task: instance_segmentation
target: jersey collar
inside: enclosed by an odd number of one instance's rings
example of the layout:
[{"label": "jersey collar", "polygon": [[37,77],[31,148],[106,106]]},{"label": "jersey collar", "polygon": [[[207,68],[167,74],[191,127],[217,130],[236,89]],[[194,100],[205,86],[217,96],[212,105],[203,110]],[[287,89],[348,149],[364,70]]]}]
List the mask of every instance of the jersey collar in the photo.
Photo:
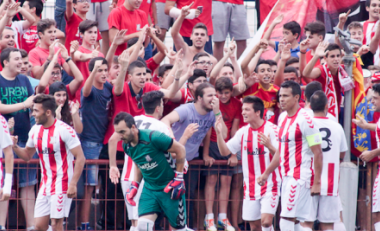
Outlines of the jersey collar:
[{"label": "jersey collar", "polygon": [[[128,83],[130,89],[131,95],[132,97],[136,97],[137,96],[134,91],[132,87],[131,82]],[[143,92],[143,88],[142,87],[138,94],[141,96],[142,96]]]}]

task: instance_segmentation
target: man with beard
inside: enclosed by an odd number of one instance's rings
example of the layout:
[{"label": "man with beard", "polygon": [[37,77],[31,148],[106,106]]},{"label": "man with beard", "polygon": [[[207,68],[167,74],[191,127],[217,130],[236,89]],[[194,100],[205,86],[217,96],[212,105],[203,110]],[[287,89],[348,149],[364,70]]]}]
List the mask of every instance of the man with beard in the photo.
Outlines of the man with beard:
[{"label": "man with beard", "polygon": [[[190,15],[190,9],[191,5],[185,6],[181,9],[181,15],[177,19],[173,25],[171,32],[172,37],[176,48],[178,50],[182,49],[184,56],[183,60],[185,68],[192,62],[193,58],[196,54],[201,52],[205,52],[205,45],[209,40],[208,29],[204,23],[198,23],[193,27],[190,39],[194,44],[190,47],[184,40],[180,33],[184,20],[189,13]],[[210,71],[213,64],[214,66],[217,62],[216,58],[210,55],[211,60]]]},{"label": "man with beard", "polygon": [[[25,149],[17,145],[18,136],[13,136],[13,150],[15,154],[24,160],[29,161],[37,150],[40,159],[41,171],[41,183],[35,206],[35,230],[47,230],[49,225],[49,219],[53,230],[59,231],[63,231],[63,221],[64,217],[68,217],[72,199],[77,195],[77,182],[83,170],[85,159],[79,139],[74,131],[70,126],[55,118],[56,103],[54,97],[49,95],[42,94],[35,97],[32,115],[35,117],[36,123],[29,132],[29,136]],[[75,157],[75,167],[73,165]]]},{"label": "man with beard", "polygon": [[[168,219],[171,226],[176,230],[186,231],[186,218],[185,199],[184,195],[185,191],[185,187],[183,181],[183,175],[186,151],[183,145],[163,133],[156,131],[144,129],[138,129],[134,118],[129,114],[125,112],[121,112],[114,118],[114,128],[115,132],[113,136],[118,136],[123,142],[123,148],[125,153],[132,159],[134,165],[134,177],[129,188],[126,192],[126,202],[133,206],[136,206],[135,197],[139,189],[139,185],[142,179],[144,179],[144,184],[139,202],[138,209],[139,217],[136,229],[142,231],[152,231],[154,223],[159,213],[163,212]],[[173,171],[167,159],[167,152],[176,153],[176,171]],[[118,177],[114,175],[110,175],[112,182],[118,182]],[[109,148],[116,149],[116,143],[109,143]],[[111,168],[118,168],[114,166]]]},{"label": "man with beard", "polygon": [[[182,105],[166,116],[161,121],[165,123],[168,127],[172,127],[173,133],[176,140],[180,140],[187,126],[192,123],[199,123],[198,131],[193,134],[186,142],[186,158],[188,162],[199,156],[198,149],[204,139],[203,148],[204,152],[208,152],[210,143],[211,129],[214,125],[217,117],[222,116],[219,107],[219,100],[216,96],[215,88],[210,83],[202,83],[196,88],[194,98],[194,103],[190,103]],[[190,199],[194,199],[196,189],[199,176],[199,170],[193,170],[189,167],[189,172],[186,176],[185,180],[187,185],[189,185],[189,190],[187,191],[190,196]],[[192,213],[193,209],[193,205],[190,201],[189,211],[189,226],[191,227],[193,219]],[[227,138],[227,128],[222,120],[224,138]]]}]

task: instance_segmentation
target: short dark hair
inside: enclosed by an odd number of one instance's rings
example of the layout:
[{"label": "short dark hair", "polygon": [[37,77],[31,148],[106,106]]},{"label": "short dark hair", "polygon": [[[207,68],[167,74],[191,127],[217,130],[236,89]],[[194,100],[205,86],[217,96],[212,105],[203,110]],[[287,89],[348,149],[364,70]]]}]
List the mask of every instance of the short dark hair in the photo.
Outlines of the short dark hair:
[{"label": "short dark hair", "polygon": [[197,53],[195,56],[194,54],[193,61],[198,60],[199,60],[200,57],[209,57],[211,56],[207,53],[203,52],[201,52]]},{"label": "short dark hair", "polygon": [[[340,46],[334,43],[330,43],[327,47],[325,51],[328,51],[339,50],[341,55],[342,52],[341,51],[341,48],[339,47]],[[328,52],[326,55],[327,58],[328,54]]]},{"label": "short dark hair", "polygon": [[163,77],[165,73],[167,70],[171,70],[173,67],[173,65],[171,64],[164,64],[160,66],[158,70],[158,77]]},{"label": "short dark hair", "polygon": [[43,2],[40,0],[27,0],[29,3],[29,7],[30,9],[35,8],[36,8],[36,12],[35,10],[36,15],[40,17],[43,10]]},{"label": "short dark hair", "polygon": [[281,84],[281,88],[291,88],[292,92],[293,97],[294,96],[299,95],[299,101],[301,98],[301,90],[300,86],[297,82],[293,81],[286,81]]},{"label": "short dark hair", "polygon": [[313,111],[314,112],[324,112],[325,110],[326,104],[327,106],[328,100],[326,95],[323,91],[319,90],[318,90],[311,96],[310,103],[311,108]]},{"label": "short dark hair", "polygon": [[220,92],[227,89],[232,91],[233,89],[233,83],[231,79],[227,77],[221,77],[217,79],[215,83],[215,87],[216,91],[218,91]]},{"label": "short dark hair", "polygon": [[133,116],[126,112],[121,112],[117,114],[114,119],[113,124],[116,125],[120,123],[122,121],[124,121],[125,122],[127,127],[130,128],[132,128],[132,125],[135,125],[136,128],[135,120],[134,120]]},{"label": "short dark hair", "polygon": [[119,62],[118,57],[120,56],[114,56],[112,62],[114,64],[119,64]]},{"label": "short dark hair", "polygon": [[348,30],[359,28],[363,30],[363,26],[360,22],[356,21],[354,21],[350,23],[347,27]]},{"label": "short dark hair", "polygon": [[312,34],[322,35],[324,40],[326,32],[325,24],[320,21],[316,21],[314,22],[309,23],[304,27],[305,32],[309,31]]},{"label": "short dark hair", "polygon": [[127,46],[130,47],[136,44],[137,43],[139,38],[138,37],[134,37],[130,39],[129,39],[127,43]]},{"label": "short dark hair", "polygon": [[153,114],[156,108],[161,105],[161,102],[164,97],[164,93],[160,91],[152,91],[144,94],[143,94],[142,98],[142,102],[144,109],[147,114]]},{"label": "short dark hair", "polygon": [[299,63],[299,58],[297,57],[292,57],[288,59],[286,63],[286,66],[296,63]]},{"label": "short dark hair", "polygon": [[366,0],[365,5],[366,7],[370,7],[371,3],[372,0]]},{"label": "short dark hair", "polygon": [[80,21],[79,28],[79,32],[83,34],[88,30],[93,27],[98,27],[98,23],[96,21],[88,20],[89,19],[85,20],[81,22]]},{"label": "short dark hair", "polygon": [[266,65],[272,66],[273,63],[271,61],[267,60],[260,60],[257,64],[254,70],[254,72],[256,72],[257,73],[259,66],[263,64],[268,64]]},{"label": "short dark hair", "polygon": [[3,34],[4,30],[9,30],[13,32],[14,34],[14,30],[10,27],[6,26],[5,27],[3,31],[0,35],[0,39],[4,38],[3,37]]},{"label": "short dark hair", "polygon": [[136,60],[132,62],[128,67],[128,72],[129,74],[133,74],[135,68],[146,68],[146,66],[143,62],[139,60]]},{"label": "short dark hair", "polygon": [[264,104],[262,100],[256,96],[248,96],[243,99],[243,104],[246,103],[252,104],[253,108],[255,112],[260,111],[260,118],[262,119],[264,115],[264,111],[265,109]]},{"label": "short dark hair", "polygon": [[271,59],[267,59],[269,60],[265,60],[269,63],[270,66],[277,66],[277,62]]},{"label": "short dark hair", "polygon": [[19,50],[21,54],[22,58],[28,57],[28,55],[27,51],[23,49],[19,49]]},{"label": "short dark hair", "polygon": [[153,72],[148,68],[146,68],[146,73],[152,74],[151,73]]},{"label": "short dark hair", "polygon": [[196,79],[200,77],[204,77],[207,78],[207,75],[205,71],[201,69],[194,69],[193,74],[188,80],[189,83],[193,83]]},{"label": "short dark hair", "polygon": [[193,33],[195,29],[204,29],[206,32],[207,37],[208,35],[208,31],[207,26],[203,23],[199,22],[201,23],[198,23],[193,27],[192,32]]},{"label": "short dark hair", "polygon": [[377,83],[372,86],[372,90],[377,93],[378,93],[379,96],[380,94],[380,83]]},{"label": "short dark hair", "polygon": [[50,95],[42,94],[38,94],[33,100],[34,103],[38,104],[42,104],[42,108],[46,111],[49,110],[51,111],[54,117],[55,117],[55,113],[57,106],[54,96]]},{"label": "short dark hair", "polygon": [[198,96],[202,98],[203,98],[204,93],[204,89],[209,88],[214,88],[214,86],[207,82],[208,83],[203,83],[198,86],[195,91],[194,98],[194,102],[197,102],[198,98]]},{"label": "short dark hair", "polygon": [[298,79],[299,75],[298,77],[298,72],[296,68],[291,66],[287,66],[286,68],[285,66],[284,73],[295,73],[295,74]]},{"label": "short dark hair", "polygon": [[234,74],[234,68],[232,64],[230,62],[226,62],[223,66],[224,67],[230,67],[232,70]]},{"label": "short dark hair", "polygon": [[37,33],[41,32],[42,33],[44,34],[45,30],[49,29],[52,26],[56,27],[56,22],[52,19],[47,18],[45,19],[41,19],[37,24]]},{"label": "short dark hair", "polygon": [[4,67],[4,62],[5,60],[9,62],[10,60],[10,53],[13,52],[19,52],[19,49],[13,47],[9,47],[2,50],[0,57],[2,67]]},{"label": "short dark hair", "polygon": [[306,101],[309,102],[310,102],[310,99],[313,94],[317,91],[322,90],[322,84],[320,82],[316,81],[311,81],[313,82],[308,83],[305,88],[304,94],[305,94]]},{"label": "short dark hair", "polygon": [[89,63],[89,71],[92,72],[94,68],[95,62],[99,60],[103,61],[102,62],[102,66],[104,64],[106,64],[108,68],[108,63],[106,59],[102,57],[95,57],[97,58],[92,58]]},{"label": "short dark hair", "polygon": [[285,29],[290,30],[293,35],[295,35],[297,32],[298,36],[297,34],[297,40],[299,37],[301,32],[301,28],[300,24],[295,21],[291,21],[289,22],[284,24],[283,27]]}]

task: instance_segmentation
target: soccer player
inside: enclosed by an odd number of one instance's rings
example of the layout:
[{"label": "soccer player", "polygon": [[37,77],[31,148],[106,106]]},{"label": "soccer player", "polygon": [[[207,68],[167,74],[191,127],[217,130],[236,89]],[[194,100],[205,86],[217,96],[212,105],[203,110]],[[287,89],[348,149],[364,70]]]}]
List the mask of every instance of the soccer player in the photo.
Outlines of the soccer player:
[{"label": "soccer player", "polygon": [[301,220],[305,220],[311,211],[312,196],[320,194],[321,187],[320,182],[322,167],[322,152],[321,147],[322,139],[319,131],[311,118],[299,105],[301,90],[299,84],[292,81],[286,81],[281,86],[279,96],[281,109],[287,112],[280,115],[278,125],[280,126],[279,133],[279,147],[270,163],[263,174],[257,179],[258,183],[262,186],[266,183],[270,173],[272,173],[279,165],[282,178],[281,199],[281,215],[280,226],[281,230],[294,231],[296,219]]},{"label": "soccer player", "polygon": [[[316,81],[313,81],[307,84],[304,92],[305,98],[305,103],[304,110],[312,117],[314,117],[314,114],[312,109],[311,108],[311,98],[314,93],[320,90],[322,90],[322,86],[320,82]],[[336,122],[338,122],[338,121],[333,115],[328,112],[327,111],[326,117]]]},{"label": "soccer player", "polygon": [[226,143],[221,134],[220,122],[219,119],[216,123],[217,142],[221,155],[225,156],[230,154],[235,155],[240,150],[242,154],[242,159],[244,183],[244,189],[243,212],[242,218],[250,223],[251,231],[257,230],[268,231],[273,230],[272,221],[277,209],[279,198],[279,192],[281,181],[278,168],[268,176],[268,181],[265,185],[261,186],[257,183],[257,178],[265,171],[277,150],[278,144],[278,130],[277,126],[263,119],[264,111],[264,104],[262,100],[255,96],[248,96],[243,99],[242,113],[244,121],[247,125],[239,129],[233,137]]},{"label": "soccer player", "polygon": [[[56,103],[54,97],[49,95],[42,94],[35,97],[33,101],[34,102],[32,115],[35,117],[36,123],[29,132],[29,138],[25,148],[22,148],[17,145],[17,136],[13,136],[13,150],[15,154],[24,160],[29,161],[37,150],[40,159],[41,179],[39,192],[36,200],[35,211],[35,230],[48,230],[49,220],[54,231],[63,231],[63,218],[68,217],[72,198],[76,197],[77,189],[77,182],[83,170],[85,159],[80,142],[75,132],[70,126],[55,118]],[[73,163],[75,157],[75,168]]]},{"label": "soccer player", "polygon": [[[364,151],[359,157],[364,161],[369,162],[374,158],[380,155],[380,119],[376,124],[368,123],[362,118],[358,115],[353,121],[356,125],[364,129],[366,129],[377,132],[376,133],[377,149]],[[373,203],[372,208],[372,212],[374,216],[374,223],[375,231],[380,231],[380,193],[376,193],[377,188],[380,180],[380,174],[378,174],[375,180],[373,191],[373,197],[372,199]],[[372,85],[373,95],[371,101],[376,112],[380,112],[380,83]]]},{"label": "soccer player", "polygon": [[[0,115],[0,182],[4,182],[3,186],[0,183],[0,207],[2,208],[0,214],[0,230],[5,229],[6,217],[7,219],[8,205],[9,205],[8,201],[10,197],[12,188],[13,159],[12,145],[13,145],[8,126],[8,124],[4,117]],[[5,163],[5,171],[3,169],[2,158],[5,157],[4,161]],[[3,175],[4,171],[5,173],[5,178]]]},{"label": "soccer player", "polygon": [[[185,188],[183,180],[183,174],[186,152],[183,145],[161,132],[143,129],[138,129],[134,118],[129,114],[125,112],[121,112],[114,118],[115,136],[118,136],[123,142],[123,148],[125,152],[132,160],[135,166],[134,177],[130,187],[126,193],[126,202],[134,206],[136,205],[134,199],[139,189],[139,185],[143,177],[144,183],[138,207],[138,219],[137,230],[144,231],[152,231],[154,222],[157,218],[158,213],[163,212],[168,219],[171,226],[176,230],[186,230],[186,225],[185,192]],[[176,171],[173,170],[167,160],[167,152],[176,153]],[[112,173],[118,171],[116,163],[112,163],[110,177],[113,182],[118,182],[118,175]],[[115,151],[116,143],[110,144]]]}]

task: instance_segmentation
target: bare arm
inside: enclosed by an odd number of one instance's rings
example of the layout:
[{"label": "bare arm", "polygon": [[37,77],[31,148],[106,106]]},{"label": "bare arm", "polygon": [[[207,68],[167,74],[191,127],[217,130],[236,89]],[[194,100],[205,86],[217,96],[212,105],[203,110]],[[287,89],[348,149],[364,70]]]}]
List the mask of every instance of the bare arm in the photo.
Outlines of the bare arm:
[{"label": "bare arm", "polygon": [[230,50],[226,53],[224,53],[224,56],[219,61],[213,68],[210,74],[210,77],[209,82],[213,85],[215,85],[216,79],[224,65],[227,61],[231,53],[230,49],[227,50]]},{"label": "bare arm", "polygon": [[318,46],[312,59],[306,66],[302,73],[302,76],[306,78],[313,79],[314,79],[318,78],[321,74],[321,72],[319,68],[314,68],[314,67],[318,60],[326,55],[328,51],[325,51],[328,46],[328,43],[326,42],[320,42]]},{"label": "bare arm", "polygon": [[[220,152],[221,155],[224,156],[229,156],[227,155],[231,154],[231,152],[228,148],[226,143],[223,137],[223,136],[222,132],[217,129],[215,129],[217,136],[217,142],[218,148]],[[236,154],[235,152],[234,154]],[[219,123],[219,120],[218,121]]]},{"label": "bare arm", "polygon": [[172,145],[167,151],[171,153],[176,153],[176,171],[179,172],[183,172],[185,160],[186,160],[186,151],[184,146],[178,142],[173,139],[173,143]]},{"label": "bare arm", "polygon": [[[321,147],[321,145],[315,145],[309,148],[311,149],[311,150],[314,154],[314,183],[311,190],[312,195],[315,194],[319,194],[320,192],[320,183],[323,161],[323,155]],[[315,190],[312,189],[315,188]]]},{"label": "bare arm", "polygon": [[167,125],[168,128],[171,128],[171,125],[174,123],[179,121],[180,119],[178,112],[177,112],[174,110],[163,118],[161,119],[161,123],[162,122],[166,125]]},{"label": "bare arm", "polygon": [[116,79],[114,86],[114,92],[117,97],[123,93],[124,83],[125,77],[128,69],[130,57],[129,56],[129,52],[126,50],[124,50],[122,54],[121,54],[118,59],[120,66],[121,64],[121,69],[119,74]]},{"label": "bare arm", "polygon": [[[339,16],[339,21],[337,25],[338,28],[342,30],[344,29],[344,26],[351,11],[350,8],[347,13],[341,13]],[[342,47],[341,43],[340,42],[339,37],[336,31],[335,34],[335,43],[341,47]]]},{"label": "bare arm", "polygon": [[88,97],[91,93],[94,80],[95,76],[98,71],[100,66],[102,65],[102,61],[101,60],[97,60],[94,65],[94,67],[88,78],[85,83],[82,90],[83,90],[83,95],[84,97]]},{"label": "bare arm", "polygon": [[11,174],[13,173],[14,157],[11,144],[7,147],[3,148],[3,150],[2,150],[4,154],[5,160],[5,172],[9,174]]},{"label": "bare arm", "polygon": [[17,156],[25,161],[29,161],[33,156],[36,151],[37,150],[33,147],[29,147],[27,146],[24,148],[22,148],[17,145],[17,140],[15,143],[14,141],[13,150],[14,152]]},{"label": "bare arm", "polygon": [[249,67],[248,68],[249,64],[255,55],[259,50],[260,48],[259,44],[258,44],[253,47],[253,48],[247,55],[243,60],[241,64],[241,68],[243,73],[244,74],[248,76],[251,74],[251,71]]},{"label": "bare arm", "polygon": [[58,57],[61,51],[62,50],[58,50],[56,54],[54,56],[52,60],[49,64],[45,71],[44,72],[41,78],[37,87],[36,88],[36,94],[40,93],[44,93],[47,86],[52,75],[52,73],[54,66],[58,61]]},{"label": "bare arm", "polygon": [[281,14],[274,19],[265,33],[263,37],[263,39],[267,40],[270,47],[275,48],[275,42],[272,40],[270,40],[270,37],[274,29],[277,25],[281,23],[285,15]]},{"label": "bare arm", "polygon": [[372,38],[370,42],[369,47],[371,53],[375,54],[379,46],[380,40],[380,25],[378,25],[376,29],[374,37]]},{"label": "bare arm", "polygon": [[[76,191],[77,183],[83,171],[84,166],[85,162],[85,159],[83,151],[81,145],[71,149],[70,151],[73,155],[75,158],[75,164],[73,172],[73,175],[71,179],[67,193],[68,198],[72,198],[76,196]],[[73,190],[74,187],[75,189],[75,191],[71,191]]]},{"label": "bare arm", "polygon": [[236,119],[236,117],[233,121],[233,124],[232,125],[230,137],[233,137],[235,135],[239,128],[240,120],[241,119]]},{"label": "bare arm", "polygon": [[21,14],[25,20],[23,23],[23,29],[27,29],[34,24],[36,20],[35,19],[30,13],[23,8],[20,8],[20,12]]},{"label": "bare arm", "polygon": [[[181,10],[181,14],[175,21],[171,29],[171,33],[175,46],[177,50],[183,49],[185,56],[188,50],[188,45],[184,42],[183,38],[180,34],[179,32],[184,20],[189,13],[190,15],[190,8],[192,4],[188,6],[184,6]],[[171,1],[167,0],[169,1],[166,1],[165,10],[165,14],[169,14],[171,8],[176,7],[174,6],[175,2]]]},{"label": "bare arm", "polygon": [[124,43],[124,38],[127,31],[126,29],[121,29],[123,30],[118,31],[116,35],[114,37],[112,41],[112,43],[106,55],[106,59],[108,63],[108,65],[110,68],[113,62],[113,58],[115,55],[116,50],[118,46]]},{"label": "bare arm", "polygon": [[66,9],[65,14],[67,22],[68,20],[69,22],[74,12],[73,7],[73,0],[66,0]]},{"label": "bare arm", "polygon": [[139,182],[140,183],[143,177],[141,171],[137,165],[133,162],[134,168],[134,180],[135,182]]},{"label": "bare arm", "polygon": [[279,61],[278,68],[275,74],[274,80],[274,84],[278,86],[282,86],[281,85],[284,81],[284,76],[283,78],[284,70],[286,65],[287,59],[288,61],[291,56],[291,51],[290,53],[291,44],[287,44],[284,48],[281,54],[281,60]]}]

